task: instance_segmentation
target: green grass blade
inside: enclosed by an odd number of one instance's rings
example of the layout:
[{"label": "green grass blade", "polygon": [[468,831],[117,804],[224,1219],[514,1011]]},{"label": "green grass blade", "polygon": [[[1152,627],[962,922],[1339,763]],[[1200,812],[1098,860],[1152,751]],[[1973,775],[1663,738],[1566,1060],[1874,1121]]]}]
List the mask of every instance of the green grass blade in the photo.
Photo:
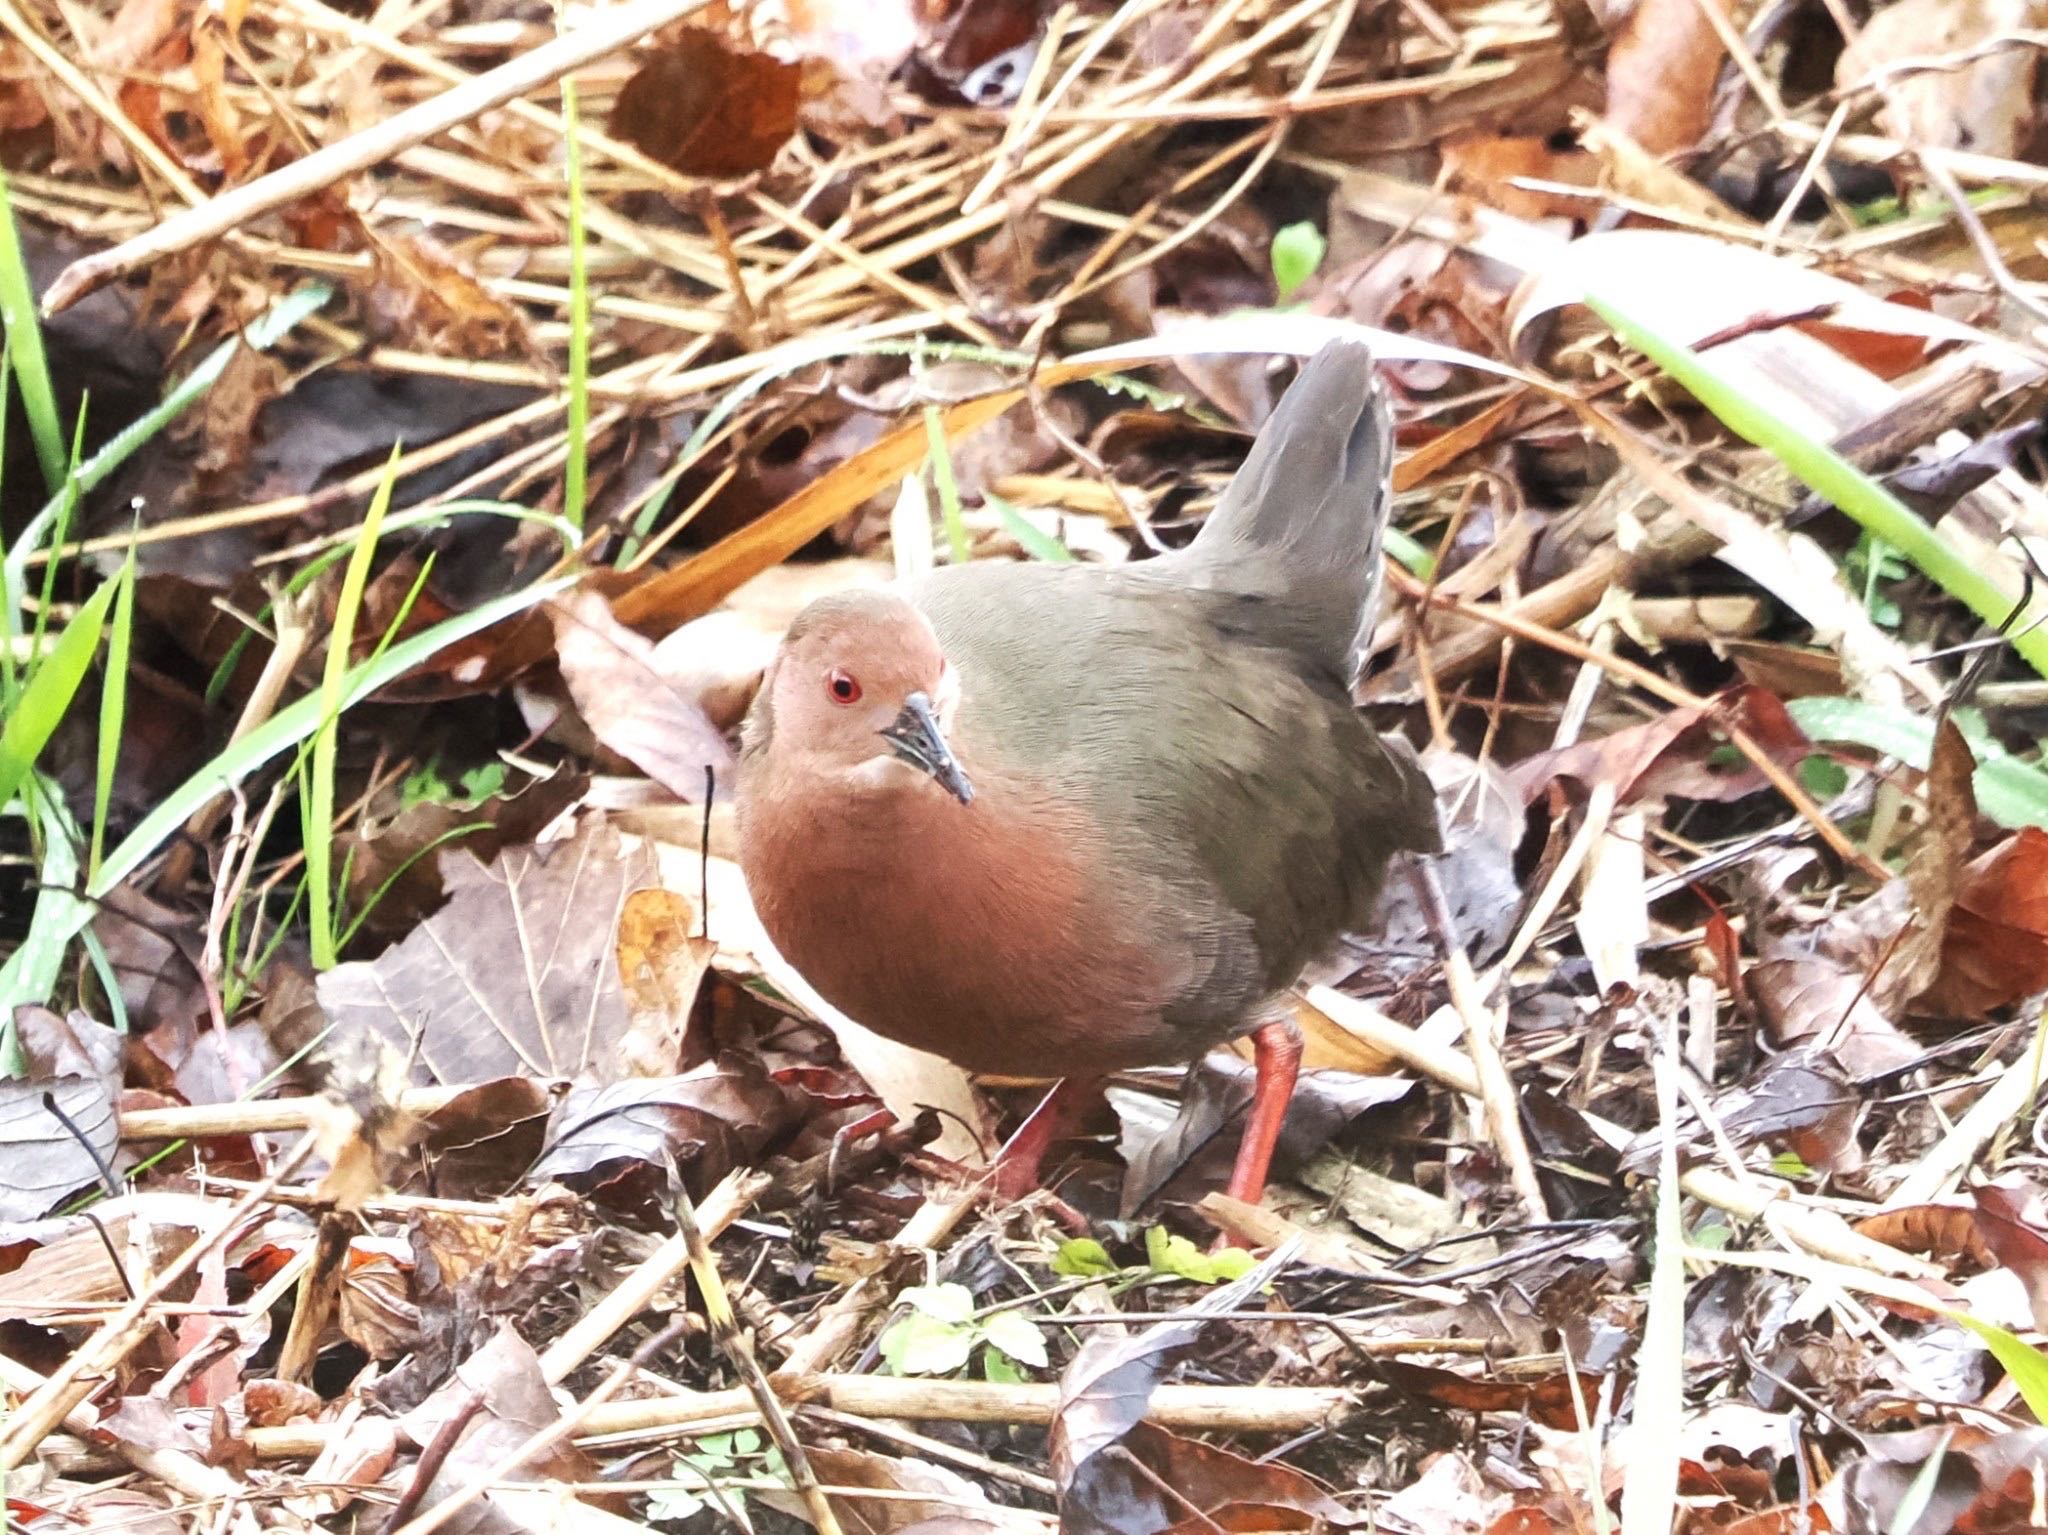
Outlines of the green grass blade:
[{"label": "green grass blade", "polygon": [[[322,721],[324,700],[316,693],[300,698],[227,747],[212,762],[165,797],[107,854],[85,893],[94,900],[103,898],[171,838],[193,813],[252,772],[307,739]],[[352,672],[340,705],[349,708],[421,665],[452,644],[526,610],[569,587],[576,578],[565,575],[500,597],[398,643]],[[25,962],[19,950],[0,969],[0,999],[41,1000],[43,995],[25,996],[21,984]],[[71,913],[58,941],[67,942],[89,918],[93,907],[65,894]]]},{"label": "green grass blade", "polygon": [[1433,577],[1436,562],[1434,554],[1401,529],[1390,525],[1383,531],[1384,551],[1417,579],[1427,581]]},{"label": "green grass blade", "polygon": [[419,863],[447,844],[477,832],[490,830],[494,823],[486,820],[463,824],[444,831],[414,851],[386,876],[366,900],[362,910],[354,916],[342,934],[339,947],[345,948],[391,890]]},{"label": "green grass blade", "polygon": [[[11,600],[11,589],[0,583],[0,706],[4,706],[13,696],[19,681],[13,643],[19,634],[20,614],[17,603]],[[12,348],[0,337],[0,404],[4,404],[12,379]],[[4,481],[7,412],[0,407],[0,481]],[[4,527],[0,527],[0,573],[9,568],[11,560]]]},{"label": "green grass blade", "polygon": [[954,565],[964,565],[970,559],[970,548],[960,497],[941,414],[937,406],[927,405],[924,410],[934,488],[940,503],[942,523],[947,535],[949,556]]},{"label": "green grass blade", "polygon": [[[579,531],[555,514],[496,501],[464,499],[427,507],[416,507],[385,517],[384,532],[391,533],[419,528],[440,528],[459,515],[491,515],[544,526],[562,541],[564,557],[573,556],[581,543]],[[319,552],[292,573],[284,588],[287,595],[302,591],[330,567],[350,555],[355,543],[352,535]],[[232,643],[210,677],[204,694],[209,705],[219,701],[255,634],[245,629]],[[254,615],[259,623],[270,619],[275,604],[266,602]]]},{"label": "green grass blade", "polygon": [[47,741],[69,709],[98,649],[108,607],[116,594],[116,583],[104,583],[78,610],[35,665],[0,730],[0,805],[5,805],[18,793]]},{"label": "green grass blade", "polygon": [[[1828,446],[1766,413],[1723,376],[1710,358],[1676,342],[1594,295],[1585,301],[1626,342],[1649,357],[1685,387],[1734,432],[1774,455],[1798,478],[1911,561],[1913,565],[1990,626],[1999,627],[2013,619],[2013,600],[1979,570],[1971,559],[1891,493]],[[2009,643],[2040,674],[2048,677],[2048,628],[2030,628],[2031,612],[2015,621]]]},{"label": "green grass blade", "polygon": [[[102,897],[157,849],[195,811],[258,767],[307,739],[324,718],[323,697],[313,694],[300,698],[230,745],[198,774],[170,794],[111,851],[87,894]],[[532,607],[572,585],[574,577],[563,576],[499,597],[390,646],[382,655],[352,670],[339,705],[348,709],[423,664],[448,646]]]},{"label": "green grass blade", "polygon": [[[85,408],[81,406],[71,454],[59,493],[55,500],[59,513],[50,534],[53,548],[61,545],[66,538],[81,496],[75,471],[78,455],[82,448],[85,414]],[[45,566],[36,620],[34,651],[40,652],[47,617],[52,609],[61,563],[53,557]]]},{"label": "green grass blade", "polygon": [[132,546],[113,585],[116,589],[102,692],[98,732],[94,811],[88,865],[89,873],[97,871],[103,850],[104,836],[125,722],[129,658],[132,637],[136,572],[135,553]]},{"label": "green grass blade", "polygon": [[1944,1315],[1978,1336],[2006,1371],[2029,1409],[2040,1423],[2048,1424],[2048,1355],[2007,1330],[1960,1311],[1950,1310]]},{"label": "green grass blade", "polygon": [[74,475],[75,487],[65,486],[38,512],[0,562],[0,606],[19,607],[26,584],[27,562],[63,511],[68,495],[88,494],[210,389],[244,341],[261,351],[267,349],[333,297],[330,285],[318,282],[306,284],[278,301],[244,331],[243,337],[224,342],[147,413],[107,441]]},{"label": "green grass blade", "polygon": [[310,793],[303,799],[305,831],[304,848],[309,886],[309,925],[314,969],[326,970],[338,963],[337,937],[331,865],[333,838],[334,782],[342,698],[348,678],[353,637],[381,528],[394,488],[402,447],[394,443],[385,473],[371,499],[358,540],[345,569],[329,639],[319,696],[323,718],[313,737],[308,773]]},{"label": "green grass blade", "polygon": [[0,316],[14,360],[14,378],[24,405],[32,439],[46,487],[53,489],[64,483],[66,465],[65,442],[52,379],[42,340],[39,316],[13,212],[8,181],[0,175]]},{"label": "green grass blade", "polygon": [[1051,563],[1073,563],[1073,553],[1057,538],[1045,532],[1032,522],[1015,506],[991,493],[984,492],[983,500],[985,505],[995,510],[1005,529],[1032,558]]},{"label": "green grass blade", "polygon": [[18,1075],[20,1067],[13,1055],[11,1021],[16,1005],[46,1002],[62,976],[69,939],[90,920],[94,910],[75,893],[80,870],[78,860],[79,830],[54,785],[37,773],[26,782],[20,805],[29,819],[42,854],[37,869],[38,891],[26,934],[0,971],[0,1019],[8,1022],[0,1031],[0,1075]]}]

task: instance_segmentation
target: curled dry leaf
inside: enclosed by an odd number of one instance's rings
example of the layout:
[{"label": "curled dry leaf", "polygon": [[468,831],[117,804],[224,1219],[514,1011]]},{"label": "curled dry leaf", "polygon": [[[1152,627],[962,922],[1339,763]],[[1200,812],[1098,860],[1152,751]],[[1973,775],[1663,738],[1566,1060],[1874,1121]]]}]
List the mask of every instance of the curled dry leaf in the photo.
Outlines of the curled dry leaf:
[{"label": "curled dry leaf", "polygon": [[1146,1423],[1138,1423],[1124,1438],[1119,1456],[1109,1457],[1080,1493],[1071,1488],[1061,1502],[1061,1535],[1207,1535],[1216,1530],[1302,1531],[1355,1528],[1370,1522],[1370,1516],[1343,1508],[1316,1480],[1277,1461],[1255,1459]]},{"label": "curled dry leaf", "polygon": [[360,1493],[378,1486],[396,1463],[400,1442],[399,1426],[389,1418],[364,1414],[358,1401],[347,1406],[338,1427],[306,1472],[302,1484],[308,1491],[286,1502],[286,1507],[308,1521],[334,1515],[353,1505]]},{"label": "curled dry leaf", "polygon": [[1505,1412],[1525,1413],[1548,1427],[1565,1429],[1579,1426],[1579,1400],[1596,1400],[1602,1385],[1599,1376],[1581,1372],[1576,1396],[1571,1376],[1562,1370],[1535,1380],[1499,1380],[1467,1375],[1445,1368],[1392,1359],[1376,1362],[1375,1371],[1400,1395],[1448,1410],[1479,1413]]},{"label": "curled dry leaf", "polygon": [[1606,120],[1654,155],[1678,154],[1696,148],[1709,123],[1720,68],[1726,56],[1720,33],[1706,12],[1709,4],[1726,13],[1720,0],[1637,0],[1611,40],[1608,57]]},{"label": "curled dry leaf", "polygon": [[137,1192],[102,1201],[94,1207],[92,1218],[74,1215],[6,1228],[6,1247],[27,1250],[15,1268],[0,1276],[0,1319],[42,1323],[70,1306],[106,1306],[128,1299],[129,1285],[108,1251],[109,1240],[124,1263],[159,1271],[173,1262],[218,1213],[199,1196],[169,1192]]},{"label": "curled dry leaf", "polygon": [[555,628],[557,664],[578,710],[599,740],[682,799],[698,804],[704,799],[707,769],[719,782],[729,782],[734,760],[731,747],[697,701],[657,667],[654,644],[617,621],[603,598],[593,591],[582,591],[549,606]]},{"label": "curled dry leaf", "polygon": [[[1434,860],[1459,942],[1480,964],[1501,952],[1518,919],[1525,895],[1515,869],[1515,857],[1526,830],[1525,791],[1495,763],[1432,746],[1419,757],[1437,793],[1446,850]],[[1412,880],[1394,877],[1384,885],[1371,929],[1372,960],[1378,968],[1393,963],[1401,974],[1437,964],[1437,945],[1422,911]]]},{"label": "curled dry leaf", "polygon": [[[400,1420],[406,1436],[423,1448],[445,1429],[458,1437],[422,1494],[419,1505],[422,1512],[464,1491],[554,1423],[561,1416],[533,1349],[506,1323],[501,1323],[490,1340],[459,1367],[454,1378]],[[543,1494],[539,1509],[505,1489],[492,1489],[455,1514],[442,1528],[454,1535],[543,1535],[580,1511]],[[514,1473],[516,1480],[583,1482],[593,1479],[597,1469],[583,1452],[562,1443],[522,1464]]]},{"label": "curled dry leaf", "polygon": [[[1710,1106],[1728,1140],[1739,1150],[1762,1144],[1789,1150],[1809,1167],[1837,1172],[1853,1171],[1862,1160],[1853,1134],[1862,1099],[1830,1058],[1808,1048],[1771,1056],[1748,1082],[1715,1093]],[[1661,1128],[1640,1134],[1625,1151],[1622,1167],[1641,1174],[1652,1169],[1663,1139]],[[1688,1159],[1710,1153],[1709,1130],[1689,1107],[1681,1111],[1677,1132]]]},{"label": "curled dry leaf", "polygon": [[479,799],[423,798],[390,814],[366,816],[337,832],[336,859],[347,871],[351,910],[362,914],[363,931],[386,937],[403,936],[445,900],[440,859],[431,855],[443,845],[459,847],[474,859],[489,860],[507,845],[533,842],[586,792],[587,778],[560,770],[548,778]]},{"label": "curled dry leaf", "polygon": [[[835,1489],[830,1501],[847,1528],[868,1535],[896,1535],[913,1528],[928,1528],[932,1521],[956,1520],[980,1532],[1006,1532],[1023,1535],[1038,1528],[1036,1520],[988,1501],[985,1489],[961,1473],[932,1461],[845,1448],[820,1446],[806,1448],[812,1471],[821,1484]],[[760,1502],[796,1520],[805,1517],[806,1507],[794,1492],[770,1491],[759,1495]],[[864,1488],[884,1495],[861,1497]],[[974,1518],[961,1511],[974,1509]],[[916,1495],[930,1494],[929,1502]]]},{"label": "curled dry leaf", "polygon": [[1059,1403],[1051,1431],[1051,1465],[1060,1490],[1063,1530],[1072,1509],[1076,1529],[1116,1530],[1114,1523],[1096,1522],[1108,1500],[1123,1484],[1121,1446],[1146,1415],[1152,1393],[1177,1354],[1196,1340],[1213,1313],[1236,1310],[1273,1279],[1291,1256],[1284,1248],[1237,1280],[1217,1287],[1185,1309],[1178,1319],[1151,1325],[1135,1335],[1121,1336],[1110,1330],[1092,1331],[1061,1374]]},{"label": "curled dry leaf", "polygon": [[1922,1054],[1919,1045],[1892,1020],[1945,969],[1946,936],[1975,835],[1974,754],[1952,719],[1942,721],[1924,786],[1925,824],[1902,877],[1809,930],[1775,933],[1762,942],[1760,959],[1747,973],[1749,995],[1778,1045],[1809,1044],[1828,1053],[1855,1078],[1872,1078],[1898,1069]]},{"label": "curled dry leaf", "polygon": [[1944,1260],[1959,1259],[1980,1266],[1994,1262],[1994,1254],[1983,1238],[1979,1215],[1963,1203],[1933,1203],[1890,1208],[1856,1222],[1856,1231],[1902,1251],[1925,1254]]},{"label": "curled dry leaf", "polygon": [[1999,1262],[2018,1276],[2024,1285],[2037,1329],[2048,1319],[2048,1205],[2039,1189],[2026,1185],[1982,1185],[1969,1191],[1975,1205],[1975,1231]]},{"label": "curled dry leaf", "polygon": [[1508,777],[1529,804],[1557,777],[1614,785],[1621,803],[1652,800],[1668,796],[1707,801],[1735,800],[1769,786],[1761,772],[1746,759],[1730,756],[1727,731],[1731,726],[1750,736],[1774,762],[1788,769],[1813,750],[1812,744],[1791,718],[1780,699],[1760,687],[1744,685],[1717,696],[1704,707],[1674,708],[1641,723],[1599,738],[1531,756],[1516,764]]},{"label": "curled dry leaf", "polygon": [[651,888],[632,892],[622,912],[618,931],[617,954],[629,1024],[619,1049],[630,1076],[653,1077],[669,1075],[685,1065],[687,1028],[699,986],[717,946],[697,933],[699,916],[689,899],[667,889]]},{"label": "curled dry leaf", "polygon": [[401,1243],[389,1238],[359,1238],[350,1243],[342,1268],[342,1280],[337,1297],[336,1318],[342,1335],[373,1360],[388,1361],[402,1356],[420,1336],[421,1312],[411,1298],[413,1267],[410,1254]]},{"label": "curled dry leaf", "polygon": [[771,1080],[754,1059],[739,1058],[708,1064],[688,1074],[657,1079],[641,1078],[571,1091],[557,1111],[549,1150],[528,1175],[533,1184],[551,1181],[596,1196],[613,1208],[665,1210],[670,1167],[681,1169],[689,1188],[700,1197],[733,1167],[745,1164],[792,1125],[797,1110],[794,1095]]},{"label": "curled dry leaf", "polygon": [[1873,1000],[1866,971],[1845,967],[1833,958],[1782,950],[1768,950],[1746,973],[1747,991],[1775,1046],[1811,1045],[1829,1053],[1856,1077],[1878,1076],[1901,1067],[1921,1054],[1919,1048]]},{"label": "curled dry leaf", "polygon": [[374,248],[374,277],[369,286],[365,308],[372,334],[392,344],[429,353],[471,358],[525,355],[532,346],[523,312],[494,293],[459,254],[426,234],[380,233]]}]

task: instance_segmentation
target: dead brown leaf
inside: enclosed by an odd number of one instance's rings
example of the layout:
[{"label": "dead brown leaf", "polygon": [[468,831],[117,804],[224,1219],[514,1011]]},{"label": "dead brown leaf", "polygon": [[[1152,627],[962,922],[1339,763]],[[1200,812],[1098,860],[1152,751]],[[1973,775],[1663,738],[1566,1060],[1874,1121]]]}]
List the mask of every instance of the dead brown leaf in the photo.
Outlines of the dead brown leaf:
[{"label": "dead brown leaf", "polygon": [[1607,120],[1655,156],[1694,150],[1707,128],[1715,85],[1726,54],[1719,34],[1706,15],[1708,4],[1722,10],[1720,0],[1637,0],[1610,43],[1607,62]]},{"label": "dead brown leaf", "polygon": [[687,1028],[698,989],[717,946],[697,932],[699,916],[689,899],[666,889],[644,889],[629,896],[620,919],[617,952],[630,1026],[620,1048],[631,1075],[653,1077],[672,1074],[687,1064]]},{"label": "dead brown leaf", "polygon": [[557,664],[578,710],[598,739],[686,802],[703,803],[709,770],[722,783],[729,783],[735,759],[729,742],[707,717],[702,706],[657,668],[654,644],[616,620],[609,606],[599,594],[584,590],[548,608],[555,627]]},{"label": "dead brown leaf", "polygon": [[373,276],[365,291],[365,307],[372,334],[389,343],[418,351],[460,357],[525,356],[532,346],[523,312],[491,291],[464,257],[427,234],[379,233],[374,248]]},{"label": "dead brown leaf", "polygon": [[686,175],[728,179],[765,170],[796,129],[802,74],[800,66],[733,44],[708,29],[685,27],[643,64],[618,92],[607,132]]},{"label": "dead brown leaf", "polygon": [[2048,988],[2048,831],[2026,826],[1972,862],[1963,872],[1943,940],[1939,970],[1930,987],[1915,1000],[1916,1008],[1959,1019],[1976,1017]]},{"label": "dead brown leaf", "polygon": [[[509,1324],[500,1324],[491,1340],[458,1367],[454,1379],[401,1419],[402,1428],[422,1448],[444,1431],[456,1434],[454,1445],[420,1495],[421,1510],[461,1493],[556,1421],[561,1416],[533,1350]],[[539,1509],[506,1489],[485,1491],[442,1527],[455,1535],[535,1535],[554,1527],[540,1510],[554,1509],[556,1520],[567,1516],[553,1495],[542,1495]],[[591,1481],[597,1469],[584,1453],[565,1443],[530,1459],[514,1475],[521,1481],[556,1479],[571,1482]]]},{"label": "dead brown leaf", "polygon": [[615,831],[593,816],[569,840],[504,850],[487,866],[461,853],[448,854],[443,869],[452,894],[444,907],[376,960],[343,964],[318,979],[320,1003],[336,1026],[336,1042],[368,1034],[382,1039],[413,1062],[415,1079],[463,1086],[509,1076],[613,1078],[623,1069],[616,1050],[628,1024],[613,950],[618,915],[631,891],[660,882],[651,856],[626,856]]},{"label": "dead brown leaf", "polygon": [[1176,1355],[1197,1340],[1210,1313],[1236,1310],[1268,1283],[1284,1261],[1278,1253],[1237,1280],[1211,1290],[1185,1309],[1177,1320],[1152,1324],[1135,1335],[1121,1336],[1110,1330],[1093,1330],[1061,1374],[1059,1406],[1051,1430],[1051,1466],[1060,1491],[1063,1529],[1121,1533],[1127,1527],[1117,1520],[1129,1474],[1123,1447],[1144,1419],[1153,1391]]},{"label": "dead brown leaf", "polygon": [[1338,1504],[1315,1480],[1277,1461],[1260,1461],[1141,1421],[1124,1437],[1118,1455],[1098,1457],[1102,1463],[1080,1487],[1070,1485],[1061,1501],[1062,1535],[1211,1535],[1215,1531],[1274,1531],[1352,1529],[1367,1520]]},{"label": "dead brown leaf", "polygon": [[792,1126],[800,1103],[794,1094],[773,1082],[754,1060],[738,1057],[708,1064],[687,1074],[663,1078],[638,1078],[571,1091],[556,1113],[548,1151],[527,1175],[534,1185],[554,1181],[597,1199],[608,1207],[665,1220],[671,1166],[682,1171],[691,1190],[700,1197],[734,1166],[743,1165]]},{"label": "dead brown leaf", "polygon": [[1571,778],[1586,784],[1611,783],[1623,804],[1671,796],[1706,801],[1734,800],[1764,789],[1769,782],[1755,766],[1728,751],[1730,727],[1749,735],[1778,764],[1790,768],[1814,748],[1788,715],[1781,700],[1761,688],[1744,685],[1718,696],[1705,707],[1672,708],[1641,723],[1599,738],[1527,757],[1513,767],[1509,776],[1529,804],[1553,778]]},{"label": "dead brown leaf", "polygon": [[1975,1231],[2001,1265],[2015,1273],[2024,1284],[2038,1328],[2048,1316],[2048,1205],[2040,1190],[2027,1184],[1980,1185],[1969,1191],[1975,1205]]},{"label": "dead brown leaf", "polygon": [[1881,117],[1887,132],[1913,143],[2007,158],[2019,157],[2033,128],[2036,52],[2026,47],[1988,48],[1977,56],[1936,68],[1910,68],[1944,55],[1969,54],[1995,37],[2042,26],[2047,13],[2037,0],[1900,0],[1876,11],[1837,62],[1837,84],[1850,89],[1882,79],[1887,87]]}]

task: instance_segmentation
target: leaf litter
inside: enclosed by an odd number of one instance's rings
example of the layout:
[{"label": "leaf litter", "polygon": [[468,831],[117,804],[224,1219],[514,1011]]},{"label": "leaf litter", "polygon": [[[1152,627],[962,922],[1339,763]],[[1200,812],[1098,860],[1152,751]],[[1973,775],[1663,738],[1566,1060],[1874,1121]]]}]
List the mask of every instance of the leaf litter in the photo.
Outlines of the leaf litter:
[{"label": "leaf litter", "polygon": [[[2048,1217],[2039,1095],[2048,953],[2048,789],[2038,671],[2043,156],[2032,6],[1406,5],[978,0],[356,10],[108,1],[0,16],[0,149],[47,352],[54,418],[96,454],[218,342],[234,349],[200,406],[30,534],[70,440],[37,443],[26,362],[0,501],[10,567],[6,683],[133,547],[139,578],[125,675],[81,686],[0,832],[10,1171],[0,1183],[0,1455],[23,1528],[542,1528],[1174,1531],[1351,1527],[1537,1535],[1568,1529],[1991,1531],[2037,1526]],[[1300,357],[1346,326],[1370,326],[1396,397],[1399,556],[1360,701],[1423,748],[1452,832],[1439,882],[1474,973],[1452,985],[1439,935],[1400,880],[1302,1003],[1310,1067],[1263,1207],[1217,1193],[1244,1062],[1126,1075],[1054,1151],[1050,1193],[1005,1205],[978,1191],[977,1171],[1044,1084],[974,1081],[838,1015],[766,943],[731,858],[733,738],[778,634],[808,596],[951,558],[1138,560],[1199,524]],[[567,590],[436,655],[338,717],[334,825],[307,824],[302,766],[208,767],[317,681],[338,627],[363,658],[562,573]],[[1915,521],[1877,524],[1752,443],[1729,398],[1873,474]],[[310,837],[335,850],[342,963],[315,971],[303,888]],[[96,856],[195,781],[181,830],[93,887]],[[361,611],[342,620],[342,561],[387,474],[390,509]],[[45,908],[88,888],[90,940],[50,957]],[[318,313],[268,351],[238,341],[289,293]],[[1684,389],[1630,341],[1697,348]],[[1666,1143],[1677,1152],[1676,1226],[1658,1223]],[[1219,1230],[1268,1255],[1210,1254]]]}]

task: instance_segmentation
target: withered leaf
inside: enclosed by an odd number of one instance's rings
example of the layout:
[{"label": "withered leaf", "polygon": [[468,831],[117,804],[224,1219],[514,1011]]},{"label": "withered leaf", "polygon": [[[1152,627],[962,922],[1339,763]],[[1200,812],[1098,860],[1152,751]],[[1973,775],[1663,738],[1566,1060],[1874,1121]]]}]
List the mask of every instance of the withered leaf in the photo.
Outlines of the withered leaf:
[{"label": "withered leaf", "polygon": [[1120,1480],[1122,1459],[1118,1450],[1147,1413],[1152,1393],[1176,1355],[1195,1341],[1213,1313],[1235,1310],[1266,1285],[1290,1258],[1291,1248],[1284,1248],[1237,1280],[1217,1287],[1185,1309],[1180,1319],[1157,1323],[1128,1338],[1098,1331],[1082,1344],[1061,1375],[1059,1403],[1051,1430],[1051,1462],[1061,1497],[1063,1529],[1113,1530],[1112,1524],[1066,1525],[1068,1507],[1079,1511],[1104,1507],[1093,1491],[1098,1479]]},{"label": "withered leaf", "polygon": [[660,883],[651,853],[627,857],[617,832],[594,818],[563,842],[507,849],[486,867],[457,852],[443,866],[452,893],[445,907],[374,961],[346,963],[320,976],[318,994],[342,1044],[350,1035],[375,1034],[412,1059],[414,1079],[462,1086],[510,1076],[562,1077],[587,1072],[602,1081],[621,1071],[616,1048],[628,1025],[612,946],[620,910],[632,890]]},{"label": "withered leaf", "polygon": [[701,804],[709,768],[719,782],[728,782],[734,756],[723,734],[711,722],[698,702],[656,667],[653,644],[616,620],[602,596],[587,590],[549,607],[555,629],[557,663],[577,709],[598,739],[679,797]]},{"label": "withered leaf", "polygon": [[757,52],[736,48],[714,32],[686,27],[665,47],[646,61],[620,89],[608,125],[609,133],[684,174],[712,178],[740,177],[765,170],[795,130],[801,92],[802,67]]},{"label": "withered leaf", "polygon": [[1354,1527],[1371,1517],[1347,1511],[1310,1477],[1283,1464],[1255,1459],[1141,1422],[1124,1438],[1122,1455],[1101,1457],[1102,1469],[1079,1491],[1070,1488],[1060,1505],[1062,1535],[1207,1535],[1216,1530],[1287,1531]]},{"label": "withered leaf", "polygon": [[669,1165],[683,1170],[690,1189],[701,1194],[734,1166],[749,1159],[788,1128],[795,1116],[795,1095],[772,1081],[756,1060],[734,1056],[679,1077],[634,1079],[571,1092],[556,1111],[550,1148],[528,1176],[535,1185],[553,1181],[585,1193],[611,1182],[621,1185],[605,1202],[617,1206],[664,1201]]},{"label": "withered leaf", "polygon": [[1917,1008],[1952,1017],[1974,1017],[2048,988],[2048,831],[2027,826],[1971,863],[1961,876],[1941,948],[1939,969],[1931,986],[1915,1000]]},{"label": "withered leaf", "polygon": [[23,1057],[23,1075],[0,1081],[0,1148],[5,1150],[9,1172],[0,1182],[0,1221],[31,1220],[44,1214],[66,1194],[99,1181],[119,1148],[115,1103],[120,1084],[121,1035],[76,1009],[67,1017],[39,1007],[18,1007],[14,1016],[16,1040]]}]

